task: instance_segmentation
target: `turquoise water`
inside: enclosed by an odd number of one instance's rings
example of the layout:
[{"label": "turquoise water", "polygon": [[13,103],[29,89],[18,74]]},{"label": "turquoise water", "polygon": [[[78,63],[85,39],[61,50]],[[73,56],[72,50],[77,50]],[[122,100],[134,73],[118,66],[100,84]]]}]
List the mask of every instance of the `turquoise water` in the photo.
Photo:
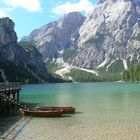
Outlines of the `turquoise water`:
[{"label": "turquoise water", "polygon": [[26,125],[22,130],[16,137],[15,139],[20,140],[24,139],[28,140],[73,140],[71,139],[78,140],[140,140],[140,84],[136,83],[132,84],[132,83],[127,84],[125,83],[117,83],[80,83],[75,84],[71,83],[65,84],[49,84],[31,85],[23,86],[22,90],[20,94],[20,100],[28,104],[33,107],[38,105],[53,106],[74,106],[77,110],[77,114],[70,115],[60,118],[32,118]]}]

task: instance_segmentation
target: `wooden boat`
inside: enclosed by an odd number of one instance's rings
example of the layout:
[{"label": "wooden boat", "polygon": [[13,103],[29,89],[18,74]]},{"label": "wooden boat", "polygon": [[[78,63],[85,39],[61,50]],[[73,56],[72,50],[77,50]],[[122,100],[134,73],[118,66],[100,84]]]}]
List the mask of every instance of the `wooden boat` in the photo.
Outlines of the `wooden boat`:
[{"label": "wooden boat", "polygon": [[28,116],[41,117],[61,117],[61,116],[63,112],[63,110],[29,110],[21,109],[22,115],[23,116]]},{"label": "wooden boat", "polygon": [[45,111],[50,110],[63,110],[63,113],[74,113],[76,109],[73,107],[55,107],[51,106],[53,107],[36,107],[36,110],[44,111],[47,110]]}]

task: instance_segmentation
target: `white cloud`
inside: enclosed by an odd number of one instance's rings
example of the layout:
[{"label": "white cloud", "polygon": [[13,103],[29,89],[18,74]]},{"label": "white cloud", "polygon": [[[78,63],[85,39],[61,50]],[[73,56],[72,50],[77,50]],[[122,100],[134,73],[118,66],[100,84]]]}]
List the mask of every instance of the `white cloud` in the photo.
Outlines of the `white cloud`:
[{"label": "white cloud", "polygon": [[85,12],[86,14],[90,12],[90,10],[91,12],[93,8],[93,4],[88,0],[81,0],[77,3],[67,2],[67,3],[54,7],[52,11],[54,14],[61,15],[72,12],[77,11],[81,12]]},{"label": "white cloud", "polygon": [[0,18],[6,17],[9,16],[8,13],[7,9],[2,9],[1,7],[0,12]]},{"label": "white cloud", "polygon": [[1,2],[12,8],[23,8],[31,12],[37,12],[42,10],[41,7],[40,0],[0,0],[0,2]]}]

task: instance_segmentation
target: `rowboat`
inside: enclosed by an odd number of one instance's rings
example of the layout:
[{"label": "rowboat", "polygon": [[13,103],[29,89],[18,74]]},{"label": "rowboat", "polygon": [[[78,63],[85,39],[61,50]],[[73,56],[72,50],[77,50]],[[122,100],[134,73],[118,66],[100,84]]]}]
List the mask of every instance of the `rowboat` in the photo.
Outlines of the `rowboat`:
[{"label": "rowboat", "polygon": [[63,110],[63,113],[74,113],[76,109],[73,107],[55,107],[51,106],[53,107],[36,107],[36,110],[42,111],[53,110]]},{"label": "rowboat", "polygon": [[63,110],[29,110],[21,109],[22,116],[28,116],[41,117],[61,117],[61,116],[63,112]]}]

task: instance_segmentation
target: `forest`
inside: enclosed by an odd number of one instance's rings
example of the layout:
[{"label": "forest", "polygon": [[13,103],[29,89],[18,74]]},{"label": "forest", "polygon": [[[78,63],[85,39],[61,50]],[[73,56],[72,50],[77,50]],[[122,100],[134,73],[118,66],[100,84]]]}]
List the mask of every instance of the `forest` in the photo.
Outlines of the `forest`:
[{"label": "forest", "polygon": [[123,80],[125,81],[136,82],[140,81],[140,63],[139,63],[137,64],[136,64],[130,67],[128,70],[124,70],[123,75]]}]

